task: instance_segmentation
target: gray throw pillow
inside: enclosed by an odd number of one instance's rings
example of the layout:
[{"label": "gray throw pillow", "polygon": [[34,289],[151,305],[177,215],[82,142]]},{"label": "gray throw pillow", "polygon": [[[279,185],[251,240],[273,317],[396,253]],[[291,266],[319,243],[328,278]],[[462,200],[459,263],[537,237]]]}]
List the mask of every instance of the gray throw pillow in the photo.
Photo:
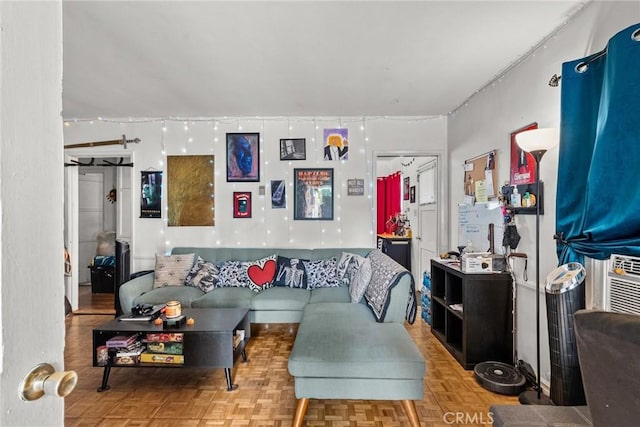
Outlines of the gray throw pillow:
[{"label": "gray throw pillow", "polygon": [[[367,258],[363,258],[363,261],[360,263],[358,268],[350,269],[353,273],[349,280],[349,291],[352,303],[359,303],[362,299],[372,277],[372,269],[371,260]],[[353,257],[349,264],[358,264],[358,260]]]},{"label": "gray throw pillow", "polygon": [[170,255],[156,255],[154,284],[154,288],[170,286],[181,286],[185,284],[185,278],[192,267],[194,262],[195,254]]}]

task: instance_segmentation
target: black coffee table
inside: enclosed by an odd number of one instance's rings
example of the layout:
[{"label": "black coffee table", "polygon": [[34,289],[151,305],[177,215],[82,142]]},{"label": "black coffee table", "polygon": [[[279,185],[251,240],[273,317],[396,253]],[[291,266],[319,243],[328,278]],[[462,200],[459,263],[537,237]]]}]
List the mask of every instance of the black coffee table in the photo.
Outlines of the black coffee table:
[{"label": "black coffee table", "polygon": [[[234,390],[239,386],[232,383],[231,370],[237,357],[241,354],[243,362],[247,361],[245,348],[250,338],[250,322],[249,309],[243,308],[234,308],[206,309],[183,309],[182,314],[195,320],[195,325],[183,325],[179,327],[164,328],[160,325],[155,325],[153,321],[143,322],[120,321],[115,319],[105,323],[93,330],[93,367],[104,367],[102,383],[98,390],[100,392],[109,389],[108,382],[109,375],[112,367],[191,367],[224,368],[228,391]],[[117,335],[129,335],[140,332],[143,336],[148,333],[183,333],[183,346],[184,364],[140,363],[133,365],[116,365],[111,355],[106,366],[98,365],[96,348],[105,345],[107,340]],[[233,345],[235,330],[244,330],[244,340],[239,343],[235,349]]]}]

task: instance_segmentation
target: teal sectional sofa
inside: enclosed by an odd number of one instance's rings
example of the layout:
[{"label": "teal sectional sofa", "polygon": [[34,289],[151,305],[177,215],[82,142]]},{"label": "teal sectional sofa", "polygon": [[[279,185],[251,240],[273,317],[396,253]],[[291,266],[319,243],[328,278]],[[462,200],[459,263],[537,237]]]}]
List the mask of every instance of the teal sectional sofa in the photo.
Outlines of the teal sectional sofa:
[{"label": "teal sectional sofa", "polygon": [[415,293],[413,279],[410,273],[386,255],[369,248],[302,249],[238,248],[207,248],[180,247],[172,249],[172,254],[195,254],[210,262],[221,263],[228,261],[252,261],[272,255],[313,261],[334,258],[339,261],[344,251],[371,259],[372,279],[362,302],[352,303],[348,286],[322,287],[303,289],[278,286],[256,292],[246,287],[218,287],[206,293],[197,288],[189,286],[172,286],[153,289],[154,273],[138,276],[120,287],[120,300],[123,311],[127,314],[135,304],[161,304],[177,299],[184,307],[201,308],[240,307],[250,308],[251,323],[300,323],[289,361],[289,372],[294,378],[296,396],[298,400],[293,425],[297,427],[302,425],[310,399],[340,399],[401,400],[409,425],[417,427],[419,423],[414,401],[423,399],[424,358],[405,328],[404,320],[415,320]]}]

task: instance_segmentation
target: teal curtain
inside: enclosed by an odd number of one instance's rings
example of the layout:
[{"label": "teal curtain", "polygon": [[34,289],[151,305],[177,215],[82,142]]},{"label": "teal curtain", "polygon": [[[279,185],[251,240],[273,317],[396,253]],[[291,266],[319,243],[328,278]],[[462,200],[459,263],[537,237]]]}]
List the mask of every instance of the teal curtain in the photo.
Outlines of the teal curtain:
[{"label": "teal curtain", "polygon": [[560,141],[556,209],[556,234],[559,265],[573,261],[582,263],[585,256],[598,259],[606,259],[613,253],[640,256],[640,24],[635,24],[618,33],[611,39],[603,52],[563,64],[562,76]]}]

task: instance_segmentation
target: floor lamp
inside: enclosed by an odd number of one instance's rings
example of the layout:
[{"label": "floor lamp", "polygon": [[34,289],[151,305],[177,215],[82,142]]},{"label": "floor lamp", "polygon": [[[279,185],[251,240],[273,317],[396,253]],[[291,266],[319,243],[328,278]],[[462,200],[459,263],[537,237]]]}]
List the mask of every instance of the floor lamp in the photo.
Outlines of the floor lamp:
[{"label": "floor lamp", "polygon": [[[550,399],[541,393],[540,376],[540,298],[539,294],[540,286],[540,206],[541,200],[536,200],[536,286],[535,288],[536,308],[536,382],[537,390],[522,392],[519,396],[519,400],[521,404],[531,404],[546,405],[551,404]],[[540,163],[543,156],[548,150],[558,144],[559,140],[559,134],[558,129],[552,128],[541,128],[520,132],[515,137],[518,145],[522,150],[532,154],[536,162],[536,196],[540,197],[539,187],[540,179]]]}]

